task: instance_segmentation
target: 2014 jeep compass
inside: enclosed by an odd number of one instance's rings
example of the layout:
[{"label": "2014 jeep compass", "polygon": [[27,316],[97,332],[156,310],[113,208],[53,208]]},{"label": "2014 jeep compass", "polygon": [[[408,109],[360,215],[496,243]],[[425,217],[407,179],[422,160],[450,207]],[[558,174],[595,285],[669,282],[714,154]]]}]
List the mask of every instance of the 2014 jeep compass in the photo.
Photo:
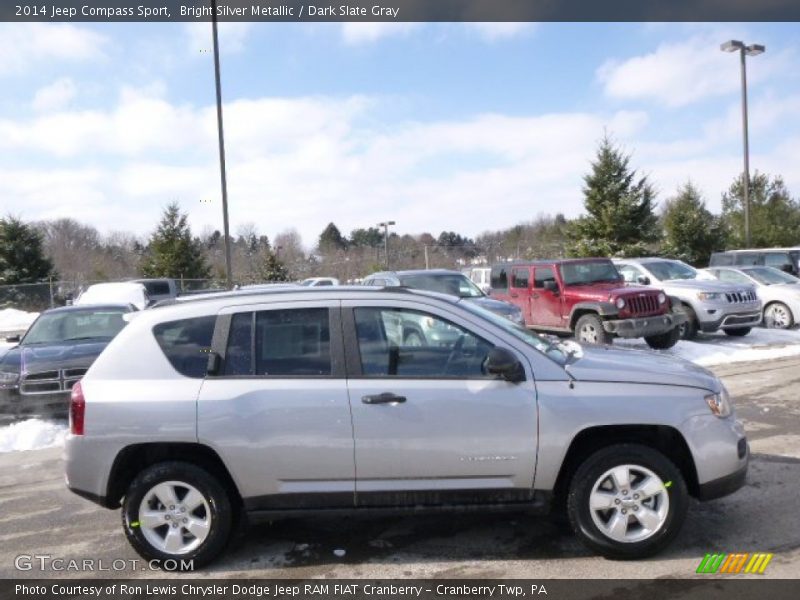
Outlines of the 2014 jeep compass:
[{"label": "2014 jeep compass", "polygon": [[[747,442],[724,387],[714,375],[690,363],[640,351],[553,344],[506,319],[460,299],[417,290],[331,287],[228,293],[181,301],[140,313],[104,351],[72,393],[71,429],[66,448],[66,484],[75,492],[108,508],[122,507],[123,529],[134,548],[147,559],[191,558],[197,568],[223,551],[237,516],[272,518],[323,511],[474,508],[544,511],[563,502],[578,538],[606,557],[639,558],[658,552],[676,536],[686,515],[689,495],[705,500],[733,492],[743,484],[748,462]],[[408,315],[455,333],[436,343],[407,345],[392,324]]]}]

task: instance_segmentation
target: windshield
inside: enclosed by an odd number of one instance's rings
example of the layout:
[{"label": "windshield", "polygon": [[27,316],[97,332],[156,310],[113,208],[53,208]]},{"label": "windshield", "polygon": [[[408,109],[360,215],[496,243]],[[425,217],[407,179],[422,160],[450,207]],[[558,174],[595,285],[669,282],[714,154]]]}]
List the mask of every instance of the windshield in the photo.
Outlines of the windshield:
[{"label": "windshield", "polygon": [[698,276],[698,272],[690,266],[683,263],[670,261],[659,261],[657,262],[648,262],[645,266],[656,278],[662,281],[675,280],[683,280],[696,279]]},{"label": "windshield", "polygon": [[570,352],[566,351],[561,344],[552,343],[527,328],[518,325],[507,319],[481,307],[473,303],[463,302],[458,305],[501,328],[526,344],[544,354],[561,365],[565,365],[568,361]]},{"label": "windshield", "polygon": [[608,261],[594,261],[590,262],[564,263],[560,267],[564,285],[578,285],[604,282],[621,283],[623,279],[612,262]]},{"label": "windshield", "polygon": [[759,268],[742,269],[743,272],[763,285],[786,284],[797,284],[800,279],[782,271],[771,267],[757,267]]},{"label": "windshield", "polygon": [[123,315],[127,312],[123,309],[106,309],[102,310],[57,312],[43,314],[35,321],[20,343],[26,345],[65,342],[84,339],[112,339],[125,325]]},{"label": "windshield", "polygon": [[423,274],[406,275],[399,278],[401,285],[416,289],[437,292],[457,296],[463,298],[469,298],[482,297],[485,295],[469,278],[462,274],[456,273],[429,273]]}]

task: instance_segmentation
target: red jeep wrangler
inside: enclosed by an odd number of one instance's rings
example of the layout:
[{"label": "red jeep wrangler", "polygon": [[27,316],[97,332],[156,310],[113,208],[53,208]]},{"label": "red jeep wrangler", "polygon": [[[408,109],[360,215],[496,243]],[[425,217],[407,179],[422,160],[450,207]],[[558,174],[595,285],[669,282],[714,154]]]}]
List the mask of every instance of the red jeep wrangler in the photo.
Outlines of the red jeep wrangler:
[{"label": "red jeep wrangler", "polygon": [[614,337],[631,338],[643,337],[651,348],[664,349],[674,346],[679,338],[679,325],[686,320],[686,315],[679,311],[672,311],[670,298],[662,291],[652,287],[626,284],[612,262],[606,258],[544,260],[494,265],[491,274],[491,296],[520,306],[528,328],[555,333],[573,333],[579,341],[600,344],[610,344]]}]

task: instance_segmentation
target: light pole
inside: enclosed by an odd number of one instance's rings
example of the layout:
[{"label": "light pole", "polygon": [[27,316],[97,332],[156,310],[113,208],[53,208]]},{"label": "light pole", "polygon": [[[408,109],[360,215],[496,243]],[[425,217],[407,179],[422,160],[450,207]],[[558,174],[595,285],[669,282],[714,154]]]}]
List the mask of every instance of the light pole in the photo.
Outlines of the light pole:
[{"label": "light pole", "polygon": [[395,221],[386,221],[378,224],[378,226],[384,228],[384,235],[385,257],[385,264],[386,270],[389,270],[388,240],[388,227],[396,224]]},{"label": "light pole", "polygon": [[721,50],[727,52],[734,52],[739,51],[740,55],[741,73],[743,138],[744,160],[743,192],[744,208],[745,246],[750,248],[751,242],[750,219],[749,180],[749,150],[748,127],[747,90],[746,65],[746,56],[755,56],[761,54],[765,51],[765,46],[757,44],[745,45],[743,41],[729,40],[721,45]]},{"label": "light pole", "polygon": [[220,63],[218,37],[217,19],[216,15],[217,11],[216,0],[211,0],[212,14],[212,29],[215,75],[216,100],[220,169],[223,217],[227,289],[233,289],[230,242],[227,195],[226,169],[224,140],[223,117],[221,91]]}]

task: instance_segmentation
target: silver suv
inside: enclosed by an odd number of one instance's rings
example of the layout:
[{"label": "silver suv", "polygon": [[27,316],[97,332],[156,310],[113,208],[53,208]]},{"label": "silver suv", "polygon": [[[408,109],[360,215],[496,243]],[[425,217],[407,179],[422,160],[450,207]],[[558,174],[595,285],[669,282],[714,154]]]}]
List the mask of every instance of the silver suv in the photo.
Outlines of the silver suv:
[{"label": "silver suv", "polygon": [[688,318],[681,327],[682,339],[693,340],[699,331],[710,333],[720,329],[730,336],[744,336],[750,332],[751,328],[760,324],[762,317],[762,305],[752,285],[737,285],[721,282],[709,274],[703,274],[682,261],[662,258],[614,259],[617,268],[627,282],[658,286],[669,295],[679,299]]},{"label": "silver suv", "polygon": [[[564,505],[576,534],[587,546],[608,557],[639,558],[659,552],[678,534],[692,496],[704,500],[731,493],[744,484],[749,448],[724,386],[713,374],[688,362],[640,351],[555,344],[463,299],[423,291],[332,287],[227,293],[182,300],[138,314],[98,358],[81,382],[73,387],[66,455],[66,478],[69,489],[107,508],[122,507],[123,532],[144,558],[193,560],[195,568],[209,562],[226,547],[235,521],[332,511],[482,509],[545,511]],[[387,325],[410,313],[458,331],[449,344],[404,346],[389,337]]]}]

